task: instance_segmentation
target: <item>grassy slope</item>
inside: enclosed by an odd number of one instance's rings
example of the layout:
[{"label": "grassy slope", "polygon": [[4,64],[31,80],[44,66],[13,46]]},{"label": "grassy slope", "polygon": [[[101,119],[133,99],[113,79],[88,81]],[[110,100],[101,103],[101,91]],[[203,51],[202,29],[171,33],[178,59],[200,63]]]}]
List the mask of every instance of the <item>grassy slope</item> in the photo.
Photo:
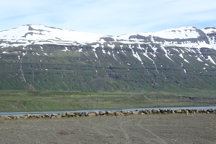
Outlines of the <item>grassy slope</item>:
[{"label": "grassy slope", "polygon": [[15,91],[9,91],[3,90],[5,91],[0,91],[0,111],[35,111],[58,110],[73,110],[88,109],[111,108],[116,108],[145,107],[168,106],[197,106],[212,105],[216,105],[216,91],[192,90],[188,91],[170,92],[165,92],[161,91],[151,92],[152,91],[140,93],[131,92],[127,93],[123,92],[99,92],[95,93],[83,92],[67,92],[63,91],[59,92],[55,91],[39,92]]},{"label": "grassy slope", "polygon": [[[50,55],[46,56],[44,55],[39,46],[34,45],[27,48],[29,49],[24,51],[22,47],[14,48],[8,48],[11,54],[1,54],[0,65],[0,111],[31,111],[54,110],[69,110],[84,109],[107,108],[138,107],[173,106],[208,105],[216,105],[216,86],[215,79],[216,81],[215,69],[209,61],[205,61],[210,65],[205,72],[203,69],[204,65],[195,60],[196,57],[190,57],[185,53],[184,57],[190,60],[190,64],[185,62],[171,48],[170,52],[173,53],[172,59],[175,59],[175,64],[163,55],[159,52],[155,61],[159,72],[157,72],[151,60],[142,55],[142,57],[145,63],[144,67],[133,55],[129,48],[125,48],[126,52],[117,54],[117,52],[110,49],[105,50],[115,54],[117,60],[98,49],[97,54],[100,59],[96,59],[95,54],[91,51],[89,47],[83,48],[83,54],[75,50],[80,47],[67,47],[72,50],[66,53],[61,51],[66,48],[62,46],[43,45],[44,51]],[[29,89],[29,85],[40,91],[35,93],[24,91],[25,89]],[[29,53],[22,58],[22,61],[18,59],[17,55],[22,55],[23,51]],[[180,63],[184,63],[184,66],[187,70],[187,74],[184,73]],[[27,82],[22,81],[21,68]],[[64,92],[66,91],[84,91],[82,92]],[[50,91],[52,90],[63,91],[61,92]],[[110,91],[108,92],[97,92],[99,91]],[[37,52],[40,56],[34,54]],[[121,92],[114,92],[117,90]]]},{"label": "grassy slope", "polygon": [[[44,50],[42,51],[39,45],[33,45],[31,46],[27,46],[25,50],[21,47],[11,47],[2,49],[2,52],[6,50],[10,52],[9,54],[0,54],[0,90],[28,90],[33,88],[39,91],[53,90],[64,91],[88,91],[92,92],[99,91],[117,91],[115,90],[128,91],[157,90],[170,91],[170,89],[175,89],[176,91],[189,88],[214,89],[216,88],[216,79],[215,66],[210,61],[206,60],[205,62],[201,63],[197,61],[195,56],[189,57],[190,53],[185,52],[184,57],[188,59],[190,63],[185,62],[174,49],[170,49],[171,57],[175,62],[172,61],[165,57],[162,50],[158,52],[156,58],[152,57],[150,58],[154,59],[155,65],[153,63],[149,58],[145,57],[139,49],[135,51],[140,52],[140,56],[144,62],[143,66],[133,55],[131,49],[126,46],[124,47],[125,52],[123,53],[119,46],[113,50],[109,48],[105,48],[105,51],[110,52],[111,55],[103,53],[101,48],[97,49],[98,58],[95,57],[95,53],[92,51],[90,46],[85,46],[82,53],[78,52],[81,47],[69,46],[70,52],[63,52],[66,46],[54,45],[44,45],[42,46]],[[216,51],[212,51],[210,55],[214,58]],[[188,71],[184,74],[183,66]],[[151,52],[152,48],[146,48]],[[24,75],[26,82],[22,79]],[[21,60],[18,59],[18,54],[21,58]],[[209,64],[208,68],[204,63]],[[23,57],[23,53],[28,53]],[[48,53],[47,57],[44,53]],[[202,69],[206,66],[206,70]]]}]

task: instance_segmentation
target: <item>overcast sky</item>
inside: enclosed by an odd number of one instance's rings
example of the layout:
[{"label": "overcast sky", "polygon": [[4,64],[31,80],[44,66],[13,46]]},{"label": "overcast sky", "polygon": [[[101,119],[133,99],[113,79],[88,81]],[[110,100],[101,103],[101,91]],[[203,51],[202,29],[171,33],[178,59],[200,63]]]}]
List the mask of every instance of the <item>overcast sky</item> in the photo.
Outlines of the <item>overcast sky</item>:
[{"label": "overcast sky", "polygon": [[73,30],[106,34],[121,34],[137,32],[151,32],[171,28],[186,26],[194,26],[199,28],[208,27],[216,27],[216,0],[0,0],[0,30],[8,29],[22,25],[29,24],[40,24]]}]

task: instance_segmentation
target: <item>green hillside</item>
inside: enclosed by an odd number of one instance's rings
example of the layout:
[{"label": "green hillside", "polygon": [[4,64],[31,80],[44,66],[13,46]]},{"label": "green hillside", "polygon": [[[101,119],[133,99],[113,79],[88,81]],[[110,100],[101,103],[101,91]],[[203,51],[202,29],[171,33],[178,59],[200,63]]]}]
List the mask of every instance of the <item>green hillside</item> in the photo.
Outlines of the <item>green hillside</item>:
[{"label": "green hillside", "polygon": [[[141,64],[140,61],[135,58],[131,50],[126,45],[123,53],[117,48],[112,50],[109,48],[103,48],[107,53],[110,52],[110,55],[103,53],[101,48],[98,48],[94,53],[88,45],[82,47],[82,52],[79,52],[80,47],[76,46],[70,46],[68,52],[64,52],[65,46],[57,45],[28,45],[23,51],[23,47],[10,47],[0,49],[2,51],[6,50],[10,53],[1,54],[0,63],[0,90],[7,90],[11,89],[16,90],[29,90],[35,91],[54,90],[77,91],[135,91],[158,90],[172,90],[197,88],[198,89],[216,89],[216,78],[215,67],[212,63],[208,61],[201,63],[197,61],[195,56],[188,56],[191,54],[185,52],[184,56],[190,63],[183,61],[175,50],[171,49],[170,50],[172,61],[164,56],[164,53],[158,48],[157,58],[151,57],[154,61],[154,63],[149,59],[144,56],[140,57],[143,59],[144,64]],[[216,50],[207,50],[202,54],[210,53],[212,57],[216,59]],[[39,48],[43,46],[43,51]],[[207,68],[205,65],[206,64],[210,65]],[[150,47],[146,50],[151,51]],[[139,49],[135,49],[139,53]],[[97,58],[95,55],[96,52]]]}]

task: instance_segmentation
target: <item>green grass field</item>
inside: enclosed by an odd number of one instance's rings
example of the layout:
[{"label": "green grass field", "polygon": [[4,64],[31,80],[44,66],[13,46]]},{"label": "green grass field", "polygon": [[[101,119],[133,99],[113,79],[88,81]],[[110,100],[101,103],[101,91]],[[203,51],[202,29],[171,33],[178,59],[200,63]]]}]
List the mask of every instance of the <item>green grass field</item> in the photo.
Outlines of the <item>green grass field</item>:
[{"label": "green grass field", "polygon": [[145,107],[149,107],[172,106],[201,106],[216,105],[216,90],[194,90],[174,92],[167,92],[159,91],[151,92],[153,91],[139,92],[96,92],[75,92],[55,91],[33,92],[24,91],[6,90],[2,90],[0,93],[0,112],[15,111],[38,111],[61,110],[71,110],[92,109],[115,108],[122,108]]}]

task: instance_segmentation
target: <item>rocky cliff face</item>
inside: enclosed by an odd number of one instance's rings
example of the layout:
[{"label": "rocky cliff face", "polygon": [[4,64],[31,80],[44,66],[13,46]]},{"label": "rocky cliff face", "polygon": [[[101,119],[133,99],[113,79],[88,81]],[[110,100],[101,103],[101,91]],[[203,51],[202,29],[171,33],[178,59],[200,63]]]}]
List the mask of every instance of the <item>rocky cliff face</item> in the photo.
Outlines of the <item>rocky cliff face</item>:
[{"label": "rocky cliff face", "polygon": [[195,88],[212,89],[216,88],[216,28],[212,28],[198,29],[194,27],[185,27],[150,33],[139,33],[114,36],[106,36],[95,34],[66,30],[40,25],[27,25],[16,28],[0,32],[0,89],[60,90],[79,90],[84,91],[109,90],[128,90],[165,89]]}]

